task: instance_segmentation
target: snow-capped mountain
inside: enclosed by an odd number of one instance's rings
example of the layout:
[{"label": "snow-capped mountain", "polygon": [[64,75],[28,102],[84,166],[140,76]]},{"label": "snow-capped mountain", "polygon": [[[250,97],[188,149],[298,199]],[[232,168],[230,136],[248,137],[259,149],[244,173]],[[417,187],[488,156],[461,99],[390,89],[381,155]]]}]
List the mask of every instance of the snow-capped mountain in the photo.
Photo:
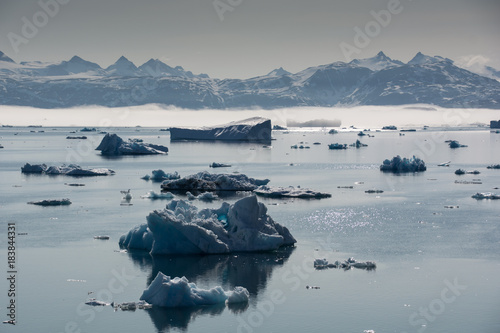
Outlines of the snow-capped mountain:
[{"label": "snow-capped mountain", "polygon": [[372,71],[376,71],[384,69],[403,65],[402,61],[393,60],[385,55],[381,50],[377,55],[371,58],[361,59],[355,59],[350,62],[350,64],[359,66],[360,67],[365,67],[371,69]]},{"label": "snow-capped mountain", "polygon": [[18,64],[0,52],[0,105],[20,105],[46,108],[67,107],[86,105],[101,105],[110,107],[140,105],[155,103],[195,109],[212,108],[271,108],[305,106],[397,105],[418,103],[431,104],[444,107],[475,107],[500,109],[500,82],[456,66],[452,60],[437,56],[432,57],[419,53],[406,64],[392,59],[381,52],[371,58],[354,60],[348,63],[340,62],[310,67],[299,72],[291,73],[280,67],[265,75],[246,79],[213,79],[204,74],[195,75],[179,66],[173,68],[159,60],[152,59],[138,67],[123,56],[105,70],[96,64],[77,57],[55,64],[36,62],[25,62]]}]

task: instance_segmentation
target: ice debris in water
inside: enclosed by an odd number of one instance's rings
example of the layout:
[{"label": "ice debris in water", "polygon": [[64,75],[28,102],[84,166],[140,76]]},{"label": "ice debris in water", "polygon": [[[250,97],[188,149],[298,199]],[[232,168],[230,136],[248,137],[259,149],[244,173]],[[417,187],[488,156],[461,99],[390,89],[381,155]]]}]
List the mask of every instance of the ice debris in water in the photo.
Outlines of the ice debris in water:
[{"label": "ice debris in water", "polygon": [[163,170],[159,169],[158,170],[154,170],[152,171],[152,175],[145,175],[145,176],[141,178],[145,180],[150,180],[154,182],[161,182],[167,180],[171,180],[180,179],[180,174],[176,171],[172,173],[165,173]]},{"label": "ice debris in water", "polygon": [[115,172],[112,170],[106,168],[102,168],[82,169],[80,166],[73,164],[57,166],[48,166],[45,164],[36,164],[32,165],[27,162],[21,169],[21,173],[35,173],[53,175],[62,175],[79,177],[92,176],[102,176],[113,175]]},{"label": "ice debris in water", "polygon": [[314,263],[314,267],[318,270],[330,268],[340,268],[349,269],[352,267],[361,269],[370,270],[376,269],[376,263],[373,261],[360,262],[355,260],[355,259],[351,257],[343,262],[338,261],[338,260],[333,263],[329,263],[327,259],[323,258],[315,259]]},{"label": "ice debris in water", "polygon": [[204,192],[207,191],[252,191],[261,185],[265,185],[270,181],[267,179],[261,180],[248,177],[243,174],[213,174],[206,172],[201,172],[176,180],[167,180],[162,183],[161,187],[163,190],[196,191]]},{"label": "ice debris in water", "polygon": [[265,197],[278,198],[286,197],[299,198],[327,198],[331,197],[331,194],[317,191],[305,188],[284,187],[276,187],[263,185],[254,190],[257,195]]},{"label": "ice debris in water", "polygon": [[224,201],[219,209],[205,209],[198,211],[197,207],[184,200],[172,200],[163,211],[153,211],[147,218],[147,222],[134,228],[120,238],[119,244],[122,248],[147,250],[154,254],[217,254],[234,252],[269,251],[275,250],[282,246],[293,245],[296,241],[287,228],[275,222],[267,213],[267,208],[263,203],[259,203],[254,195],[240,199],[232,205]]},{"label": "ice debris in water", "polygon": [[165,146],[152,144],[148,143],[134,142],[126,142],[116,134],[111,134],[107,133],[104,137],[99,145],[95,150],[100,150],[102,155],[114,156],[121,155],[142,155],[165,154],[168,152],[168,148]]},{"label": "ice debris in water", "polygon": [[172,193],[168,192],[162,193],[157,193],[153,191],[149,191],[146,195],[140,197],[143,198],[148,198],[154,200],[161,199],[165,199],[169,200],[174,198],[175,197]]},{"label": "ice debris in water", "polygon": [[159,271],[155,278],[143,293],[140,299],[157,306],[166,307],[187,307],[209,305],[217,304],[226,302],[229,303],[237,303],[248,302],[249,297],[249,293],[247,289],[242,287],[235,287],[234,291],[225,292],[220,285],[210,289],[202,289],[197,287],[195,283],[190,283],[186,277],[179,278],[179,277],[172,278]]},{"label": "ice debris in water", "polygon": [[414,156],[410,159],[406,158],[402,158],[398,155],[391,160],[387,160],[389,159],[384,160],[382,165],[380,165],[380,170],[386,172],[400,173],[417,172],[421,172],[426,170],[425,162],[419,158]]}]

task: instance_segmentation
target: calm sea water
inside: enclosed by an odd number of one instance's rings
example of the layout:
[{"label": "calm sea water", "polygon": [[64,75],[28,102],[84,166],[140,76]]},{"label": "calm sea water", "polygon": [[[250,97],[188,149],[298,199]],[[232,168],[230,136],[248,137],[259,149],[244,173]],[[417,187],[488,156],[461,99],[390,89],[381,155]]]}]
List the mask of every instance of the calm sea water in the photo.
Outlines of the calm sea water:
[{"label": "calm sea water", "polygon": [[[16,228],[16,325],[1,325],[1,332],[363,332],[500,332],[500,202],[471,199],[475,192],[500,192],[500,170],[485,169],[487,165],[500,163],[500,135],[476,128],[420,130],[401,136],[396,132],[371,132],[373,136],[360,139],[369,147],[339,151],[328,150],[328,143],[352,143],[358,138],[355,131],[330,135],[326,130],[275,132],[273,145],[188,142],[170,143],[168,133],[155,128],[116,128],[104,129],[126,138],[141,138],[145,141],[167,145],[171,151],[165,156],[103,158],[94,149],[104,135],[93,133],[69,134],[74,128],[14,128],[0,128],[0,212],[0,267],[4,274],[0,284],[1,320],[7,320],[8,307],[7,224],[12,222]],[[307,187],[331,193],[333,198],[318,200],[258,199],[266,204],[273,219],[289,228],[298,241],[295,247],[271,253],[200,256],[151,257],[144,252],[118,253],[118,237],[143,221],[150,211],[165,208],[166,201],[141,199],[149,190],[160,191],[159,184],[139,179],[157,168],[186,175],[205,170],[211,162],[230,163],[232,167],[215,171],[244,173],[254,178],[270,178],[270,185]],[[91,307],[83,304],[89,296],[116,302],[136,301],[159,271],[172,276],[184,276],[204,288],[220,285],[227,289],[242,285],[252,293],[248,307],[217,306],[188,309],[161,309],[114,312],[111,307]],[[116,175],[108,177],[77,178],[20,174],[20,168],[27,162],[53,165],[76,163],[84,167],[107,167],[116,171]],[[426,162],[428,170],[422,174],[397,176],[379,172],[378,167],[382,161],[398,154],[408,157],[416,154]],[[313,270],[313,259],[344,260],[349,257],[377,262],[377,270]],[[27,205],[28,200],[71,198],[73,205],[62,207],[42,207]],[[443,141],[455,138],[469,147],[452,150]],[[131,206],[123,206],[120,191],[129,189],[132,194]],[[459,168],[481,171],[479,175],[455,176],[454,171]],[[65,140],[66,135],[87,135],[89,140]],[[221,201],[208,204],[196,202],[199,207],[220,207]],[[456,184],[456,180],[474,180],[482,184]],[[94,240],[93,235],[110,235],[109,241]],[[381,189],[383,194],[366,194],[367,189]],[[300,142],[311,149],[289,149]],[[84,183],[83,187],[70,187],[64,183]],[[436,165],[451,160],[450,168]],[[242,195],[224,199],[233,203]]]}]

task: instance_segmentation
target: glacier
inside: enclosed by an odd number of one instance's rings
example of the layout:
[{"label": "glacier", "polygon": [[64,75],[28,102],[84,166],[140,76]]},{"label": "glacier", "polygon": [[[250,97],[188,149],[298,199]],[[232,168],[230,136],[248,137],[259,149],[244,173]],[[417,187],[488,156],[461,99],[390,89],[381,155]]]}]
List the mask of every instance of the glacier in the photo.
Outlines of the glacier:
[{"label": "glacier", "polygon": [[213,174],[206,172],[199,172],[199,173],[187,176],[183,178],[175,180],[165,180],[161,185],[162,191],[189,191],[194,192],[217,191],[250,191],[255,190],[258,186],[265,185],[269,182],[269,178],[263,180],[251,178],[243,174]]},{"label": "glacier", "polygon": [[163,211],[152,211],[147,217],[147,222],[136,227],[120,237],[119,244],[121,248],[148,250],[152,255],[179,254],[220,254],[236,252],[270,251],[275,250],[282,246],[293,245],[296,241],[287,228],[275,222],[267,213],[267,207],[262,203],[258,202],[256,196],[251,196],[240,199],[231,205],[224,201],[219,209],[205,209],[198,211],[197,207],[184,200],[172,200]]},{"label": "glacier", "polygon": [[172,141],[185,140],[215,140],[234,141],[267,142],[271,142],[271,121],[272,120],[260,117],[254,117],[243,120],[231,122],[226,124],[212,127],[192,128],[187,128],[173,127],[169,129]]},{"label": "glacier", "polygon": [[99,145],[95,150],[101,151],[102,155],[112,156],[125,155],[144,155],[165,154],[168,152],[168,148],[164,146],[152,144],[136,142],[126,142],[116,134],[112,134],[108,133],[104,137]]},{"label": "glacier", "polygon": [[145,301],[150,304],[162,307],[187,307],[213,305],[226,302],[229,303],[239,303],[248,302],[249,297],[249,293],[247,289],[238,286],[232,291],[225,292],[220,285],[210,289],[202,289],[197,287],[195,283],[190,283],[186,277],[178,277],[172,278],[158,271],[158,274],[141,296],[140,299]]}]

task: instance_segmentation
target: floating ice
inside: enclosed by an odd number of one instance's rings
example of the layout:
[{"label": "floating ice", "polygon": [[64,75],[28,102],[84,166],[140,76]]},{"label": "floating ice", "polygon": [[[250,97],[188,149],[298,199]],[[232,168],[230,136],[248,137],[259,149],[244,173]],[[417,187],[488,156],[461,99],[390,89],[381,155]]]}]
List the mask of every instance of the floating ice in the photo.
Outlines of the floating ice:
[{"label": "floating ice", "polygon": [[117,135],[108,133],[104,137],[99,145],[95,150],[100,150],[102,155],[116,156],[117,155],[142,155],[165,154],[168,152],[168,148],[164,146],[152,144],[136,142],[126,142]]},{"label": "floating ice", "polygon": [[33,165],[26,163],[21,169],[21,173],[42,173],[52,175],[63,175],[79,177],[94,176],[102,176],[113,175],[115,172],[112,170],[105,168],[101,168],[83,169],[79,166],[74,164],[57,166],[51,166],[49,167],[45,164],[37,164]]},{"label": "floating ice", "polygon": [[452,140],[447,143],[449,143],[449,147],[452,148],[458,148],[467,147],[467,145],[463,145],[459,143],[459,142],[455,140]]},{"label": "floating ice", "polygon": [[200,211],[193,205],[183,200],[174,200],[168,204],[165,210],[150,213],[145,224],[136,227],[120,238],[119,244],[122,248],[147,250],[154,254],[208,254],[236,252],[267,251],[275,250],[282,246],[295,244],[296,241],[287,228],[277,223],[268,215],[266,206],[258,202],[256,196],[251,196],[239,200],[231,205],[225,201],[219,209],[204,209]]},{"label": "floating ice", "polygon": [[366,147],[369,145],[361,143],[359,140],[356,140],[357,141],[349,146],[353,147],[358,148],[364,147]]},{"label": "floating ice", "polygon": [[487,166],[487,169],[500,169],[500,164],[496,164],[498,165],[493,165]]},{"label": "floating ice", "polygon": [[145,175],[145,176],[141,178],[145,180],[150,180],[154,182],[161,182],[165,180],[171,180],[180,179],[180,174],[176,171],[172,173],[165,173],[163,170],[159,169],[158,170],[154,170],[153,169],[151,177],[150,175]]},{"label": "floating ice", "polygon": [[70,199],[51,199],[53,200],[45,199],[47,200],[33,201],[27,203],[30,204],[44,206],[53,206],[70,205],[71,203]]},{"label": "floating ice", "polygon": [[209,167],[214,168],[227,167],[231,167],[231,165],[222,163],[220,163],[214,162],[210,164]]},{"label": "floating ice", "polygon": [[254,190],[257,195],[266,197],[279,198],[285,197],[300,198],[330,198],[332,194],[320,192],[309,189],[296,188],[292,186],[288,187],[276,187],[263,185]]},{"label": "floating ice", "polygon": [[157,193],[153,191],[149,191],[147,195],[141,196],[141,198],[148,198],[154,200],[162,199],[166,199],[169,200],[174,198],[175,197],[172,193],[168,192],[164,193]]},{"label": "floating ice", "polygon": [[417,172],[421,172],[426,170],[425,162],[422,160],[414,156],[410,159],[402,158],[398,155],[391,160],[386,159],[380,167],[380,170],[386,172],[400,173]]},{"label": "floating ice", "polygon": [[334,144],[328,144],[329,149],[334,150],[342,150],[347,149],[347,144],[332,143]]},{"label": "floating ice", "polygon": [[355,259],[351,257],[344,261],[345,262],[336,261],[333,264],[328,262],[328,260],[324,258],[320,259],[315,259],[314,264],[314,269],[320,270],[330,268],[342,268],[349,271],[352,267],[360,269],[371,270],[376,269],[376,263],[372,261],[360,262],[356,261]]},{"label": "floating ice", "polygon": [[186,277],[179,278],[179,277],[172,278],[159,271],[155,278],[143,293],[140,299],[157,306],[166,307],[189,307],[218,304],[226,302],[233,303],[248,302],[249,294],[245,288],[241,287],[236,287],[234,291],[230,292],[225,292],[220,285],[207,290],[198,288],[195,283],[189,283]]},{"label": "floating ice", "polygon": [[271,120],[259,117],[255,117],[233,122],[226,124],[212,127],[192,128],[178,128],[174,127],[170,128],[171,141],[180,140],[214,140],[237,141],[262,141],[266,142],[271,141]]},{"label": "floating ice", "polygon": [[266,185],[269,181],[268,179],[262,180],[250,178],[243,174],[211,174],[207,172],[202,172],[176,180],[167,180],[162,183],[161,189],[170,191],[174,190],[181,191],[198,191],[202,192],[209,191],[251,191],[262,185]]},{"label": "floating ice", "polygon": [[500,199],[500,195],[495,194],[490,192],[480,193],[478,192],[471,197],[478,200],[486,199],[490,199],[494,200],[496,199]]}]

